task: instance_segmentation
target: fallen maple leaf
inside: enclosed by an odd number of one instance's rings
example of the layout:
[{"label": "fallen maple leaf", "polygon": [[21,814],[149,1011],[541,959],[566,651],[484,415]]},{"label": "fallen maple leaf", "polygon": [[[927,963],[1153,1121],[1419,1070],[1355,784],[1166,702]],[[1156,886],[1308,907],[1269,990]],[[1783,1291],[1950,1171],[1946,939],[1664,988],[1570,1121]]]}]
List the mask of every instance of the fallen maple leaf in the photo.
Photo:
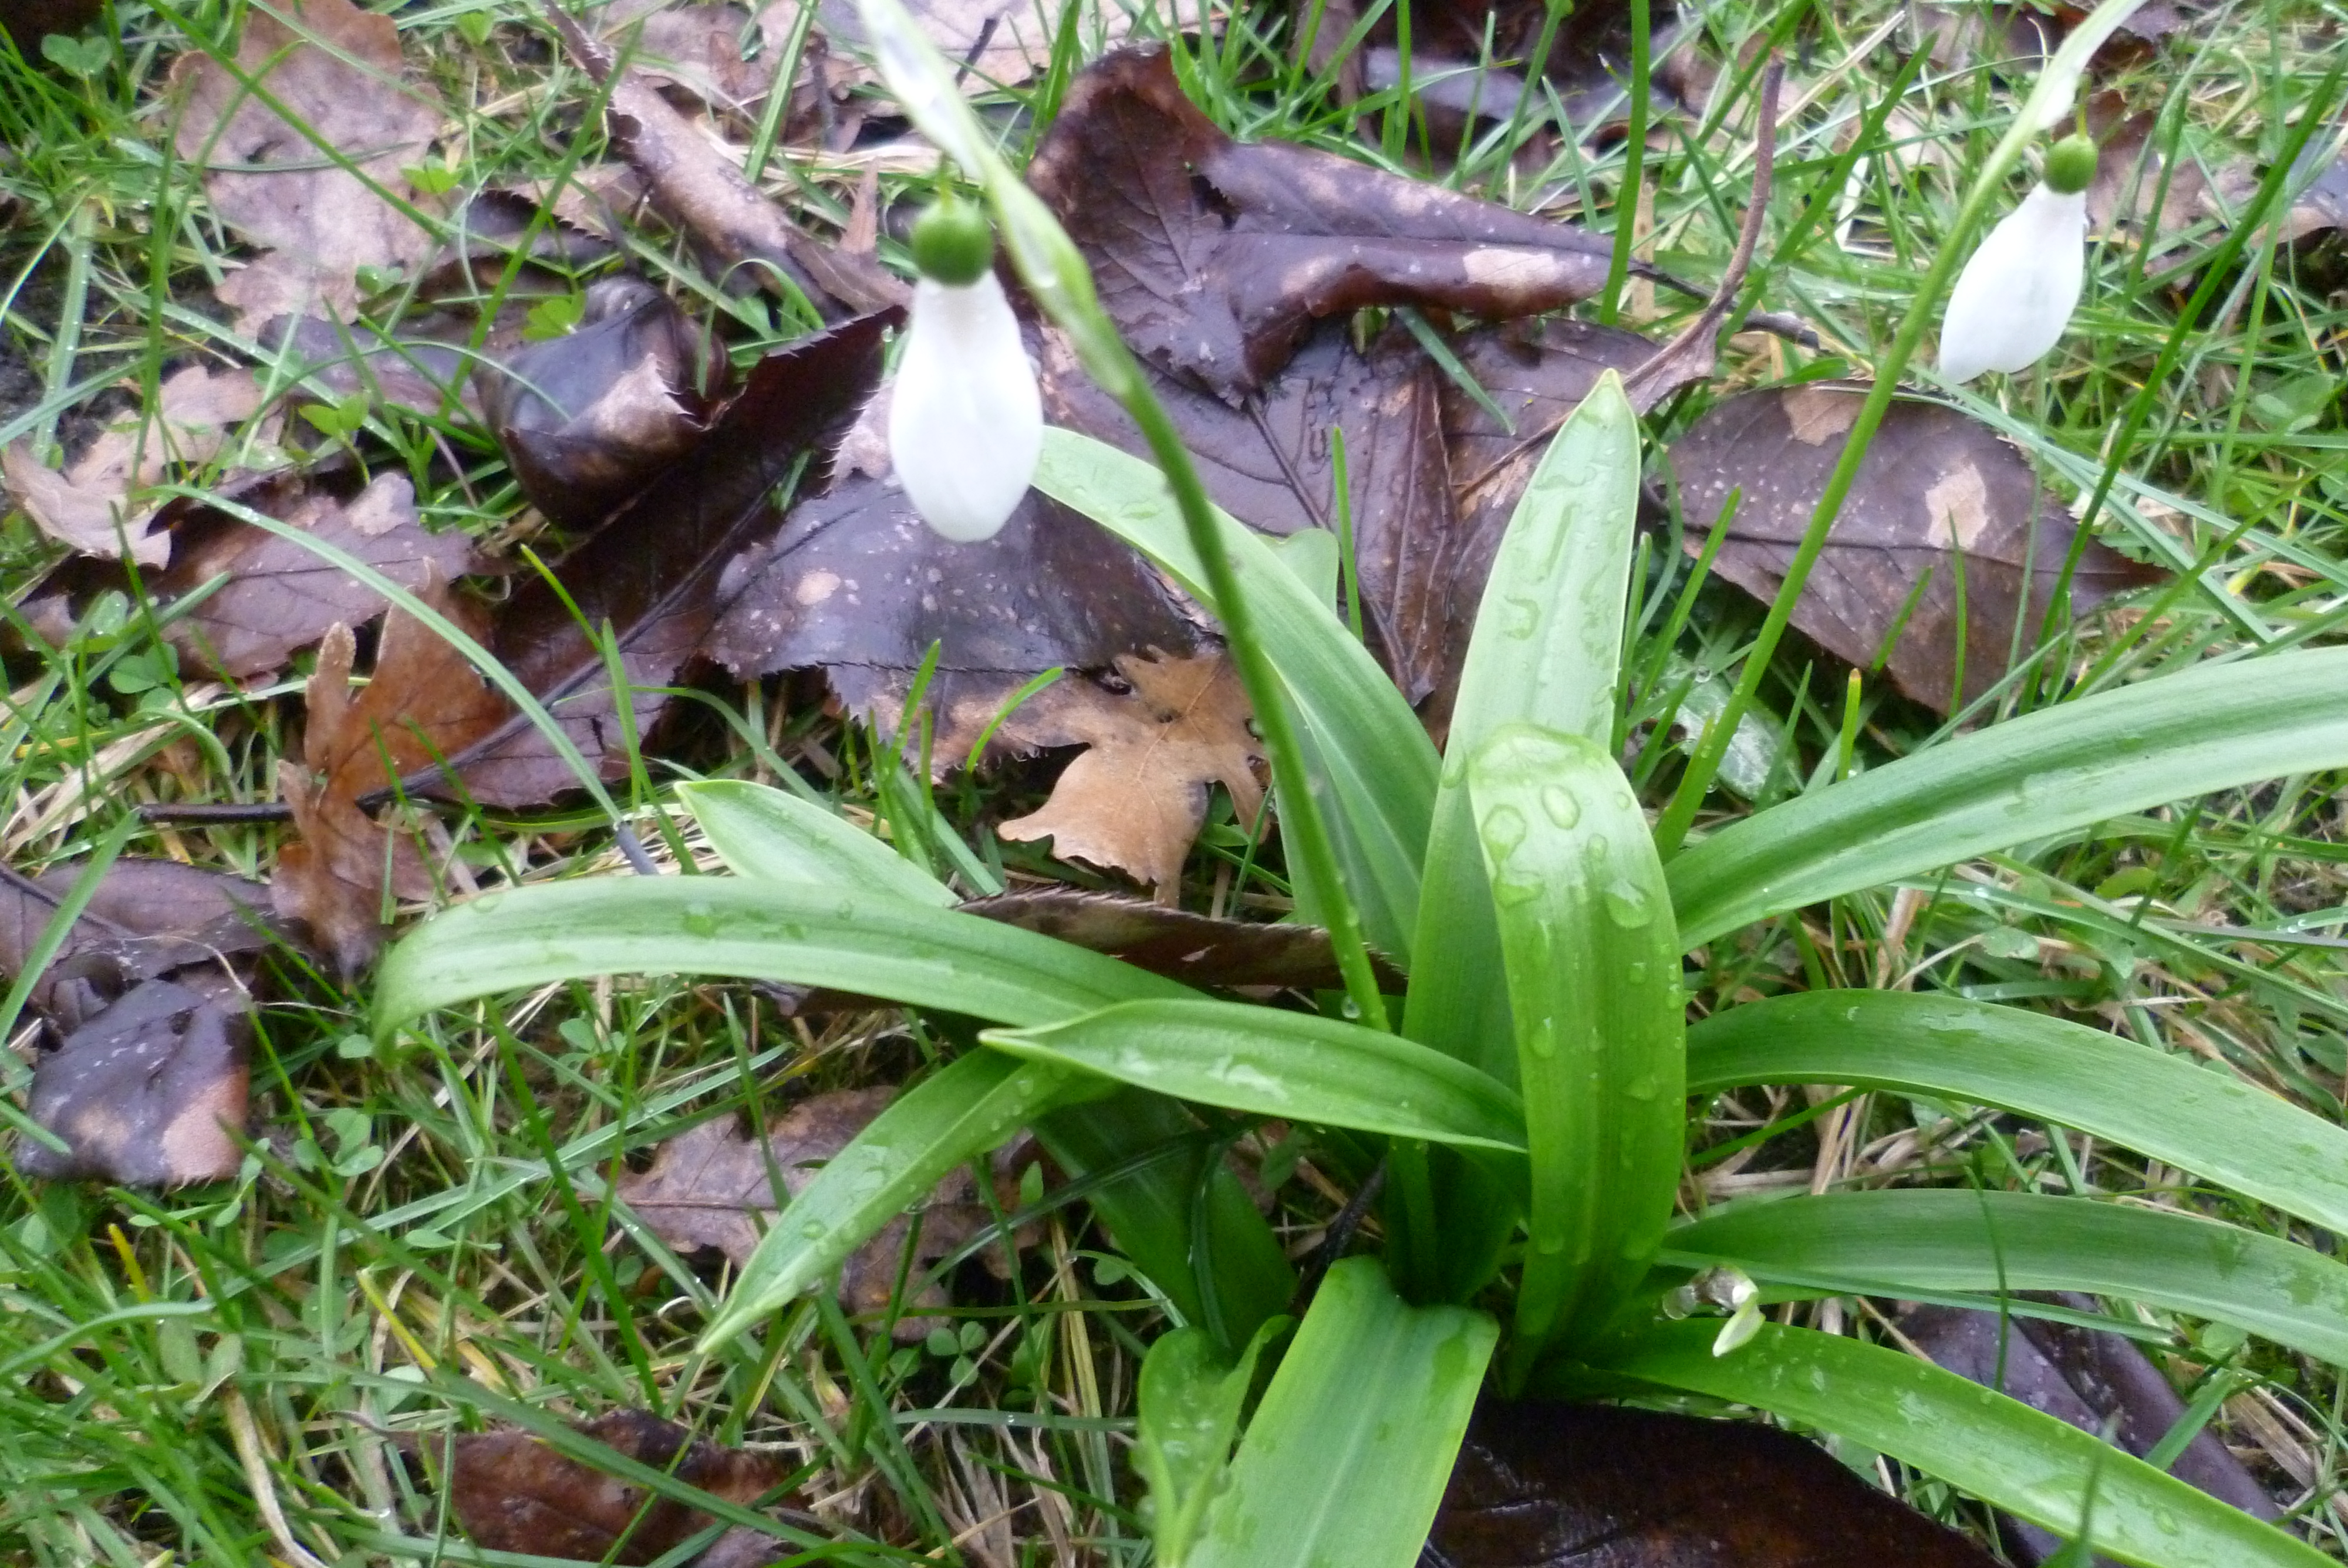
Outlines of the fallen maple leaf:
[{"label": "fallen maple leaf", "polygon": [[102,432],[62,474],[38,462],[28,441],[19,440],[0,453],[0,472],[26,514],[46,534],[87,555],[114,559],[126,553],[141,566],[159,567],[170,557],[169,540],[150,531],[152,516],[139,514],[129,504],[134,493],[158,483],[172,462],[200,466],[221,453],[233,429],[259,410],[262,390],[250,370],[216,371],[192,364],[161,381],[155,406],[145,418]]},{"label": "fallen maple leaf", "polygon": [[[787,1197],[794,1197],[813,1180],[817,1171],[887,1107],[897,1091],[885,1087],[824,1093],[800,1102],[770,1122],[763,1141],[747,1135],[735,1118],[721,1116],[700,1123],[660,1144],[650,1169],[621,1177],[614,1193],[664,1241],[681,1253],[707,1247],[720,1251],[737,1267],[747,1263],[779,1209],[769,1179],[769,1168],[780,1174]],[[961,1168],[940,1183],[920,1212],[921,1226],[911,1266],[914,1276],[965,1244],[994,1222],[991,1212],[977,1201],[969,1172]],[[910,1225],[901,1215],[851,1254],[842,1266],[837,1295],[845,1307],[856,1314],[879,1315],[887,1309],[897,1290]],[[937,1312],[950,1304],[942,1283],[932,1282],[905,1302],[894,1331],[900,1340],[918,1341],[943,1320],[911,1311]]]},{"label": "fallen maple leaf", "polygon": [[[316,668],[306,688],[308,715],[302,764],[281,761],[278,779],[299,839],[281,849],[272,893],[278,913],[304,922],[346,977],[365,968],[381,941],[384,896],[419,900],[437,891],[427,866],[408,835],[391,833],[360,806],[359,798],[468,744],[504,719],[509,707],[452,644],[396,608],[386,620],[372,679],[355,700],[348,692],[355,642],[347,626],[333,627],[321,642]],[[479,630],[477,616],[429,580],[417,597],[471,632]]]},{"label": "fallen maple leaf", "polygon": [[1133,688],[1128,697],[1115,697],[1086,682],[1057,682],[1018,709],[1004,724],[1014,742],[1036,746],[1085,744],[1088,749],[1067,765],[1043,808],[998,826],[1000,836],[1022,841],[1052,838],[1056,855],[1118,869],[1156,886],[1161,898],[1170,901],[1179,884],[1184,860],[1205,818],[1210,784],[1220,783],[1231,793],[1240,821],[1251,823],[1263,797],[1255,770],[1262,757],[1244,690],[1227,658],[1219,653],[1162,662],[1128,655],[1116,665]]},{"label": "fallen maple leaf", "polygon": [[[249,11],[233,70],[207,54],[184,55],[171,74],[183,103],[174,139],[180,157],[204,169],[205,189],[221,217],[268,252],[229,277],[215,292],[237,312],[236,330],[247,334],[275,316],[305,314],[314,306],[343,319],[354,313],[359,268],[412,265],[429,252],[433,238],[408,211],[420,199],[401,170],[419,164],[445,114],[427,90],[407,80],[395,20],[342,0],[287,0],[283,15],[258,8]],[[246,87],[240,76],[252,78],[293,117],[290,120]]]},{"label": "fallen maple leaf", "polygon": [[[2077,528],[2043,487],[2027,458],[1991,428],[1940,403],[1900,400],[1889,408],[1793,612],[1792,624],[1845,662],[1870,668],[1891,636],[1887,667],[1906,696],[1944,713],[1980,696],[2005,675],[2019,619],[2021,648],[2034,647]],[[1713,570],[1765,602],[1773,600],[1864,399],[1859,390],[1805,384],[1746,394],[1719,403],[1670,447],[1689,552],[1697,552],[1733,487],[1743,497]],[[2115,593],[2160,580],[2161,574],[2090,539],[2069,582],[2072,609],[2084,614]]]},{"label": "fallen maple leaf", "polygon": [[[401,1450],[432,1464],[447,1461],[448,1501],[468,1536],[481,1549],[590,1562],[643,1564],[660,1559],[713,1522],[708,1514],[665,1495],[649,1495],[521,1430],[445,1437],[402,1437]],[[659,1471],[722,1501],[748,1506],[779,1484],[788,1471],[766,1454],[722,1447],[643,1411],[623,1408],[578,1425],[577,1431],[623,1458]]]}]

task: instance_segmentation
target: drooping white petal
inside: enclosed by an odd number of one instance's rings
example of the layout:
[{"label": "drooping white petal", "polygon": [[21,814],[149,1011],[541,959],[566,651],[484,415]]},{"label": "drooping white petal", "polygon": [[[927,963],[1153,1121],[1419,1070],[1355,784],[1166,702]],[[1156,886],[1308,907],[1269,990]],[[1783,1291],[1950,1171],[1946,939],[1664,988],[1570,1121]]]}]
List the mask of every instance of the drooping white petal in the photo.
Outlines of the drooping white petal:
[{"label": "drooping white petal", "polygon": [[926,278],[918,282],[890,407],[889,443],[893,470],[922,518],[941,536],[963,543],[989,538],[1002,528],[1030,486],[1040,453],[1043,421],[1035,373],[1022,343],[1018,324],[997,279],[989,272],[969,286],[950,286]]},{"label": "drooping white petal", "polygon": [[2084,275],[2085,221],[2084,193],[2058,193],[2041,184],[1991,231],[1966,263],[1951,295],[1941,330],[1939,364],[1941,374],[1952,381],[1965,382],[1987,370],[2016,372],[2034,364],[2058,342],[2081,295]]}]

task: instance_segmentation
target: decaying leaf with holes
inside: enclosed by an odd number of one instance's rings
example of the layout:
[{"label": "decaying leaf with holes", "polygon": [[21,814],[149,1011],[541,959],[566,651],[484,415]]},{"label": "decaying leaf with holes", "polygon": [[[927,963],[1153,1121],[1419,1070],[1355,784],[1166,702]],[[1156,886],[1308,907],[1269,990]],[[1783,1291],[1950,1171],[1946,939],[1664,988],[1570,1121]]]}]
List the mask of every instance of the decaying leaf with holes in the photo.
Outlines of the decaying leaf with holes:
[{"label": "decaying leaf with holes", "polygon": [[[661,1143],[650,1169],[621,1177],[614,1192],[656,1235],[679,1253],[715,1248],[738,1267],[746,1263],[779,1209],[769,1179],[769,1168],[780,1174],[787,1197],[797,1196],[817,1172],[886,1107],[897,1091],[884,1087],[820,1094],[802,1102],[769,1122],[764,1141],[747,1135],[735,1117],[708,1120]],[[922,1209],[909,1276],[917,1282],[925,1268],[964,1245],[993,1223],[992,1212],[979,1199],[968,1171],[961,1168],[940,1183]],[[890,1307],[905,1258],[910,1223],[901,1215],[850,1255],[841,1271],[838,1296],[850,1313],[877,1317]],[[943,1321],[930,1315],[950,1304],[943,1283],[932,1283],[904,1302],[894,1332],[900,1340],[917,1341]],[[1033,1150],[1023,1139],[997,1155],[998,1203],[1006,1210],[1016,1206],[1015,1173]],[[1008,1270],[1001,1249],[989,1248],[985,1260],[1000,1275]]]},{"label": "decaying leaf with holes", "polygon": [[[17,1170],[27,1176],[164,1186],[227,1178],[238,1170],[248,1109],[249,1005],[240,971],[275,938],[266,916],[267,888],[239,878],[169,861],[122,859],[111,865],[28,996],[57,1043],[36,1061],[26,1109],[34,1121],[67,1144],[63,1153],[20,1136],[13,1153]],[[16,976],[77,878],[80,867],[65,865],[29,879],[7,873],[0,884],[0,971]]]},{"label": "decaying leaf with holes", "polygon": [[1051,838],[1056,855],[1119,870],[1155,886],[1161,899],[1171,902],[1178,891],[1184,860],[1205,819],[1210,784],[1220,784],[1231,793],[1241,823],[1251,823],[1264,798],[1257,770],[1263,763],[1244,691],[1229,659],[1219,653],[1167,661],[1128,656],[1116,662],[1132,691],[1119,697],[1085,682],[1057,682],[1018,709],[1004,725],[1014,743],[1037,747],[1083,744],[1088,748],[1067,765],[1042,809],[998,826],[1001,836],[1024,842]]},{"label": "decaying leaf with holes", "polygon": [[134,494],[158,483],[174,462],[197,466],[221,453],[234,430],[261,408],[263,393],[251,371],[240,368],[219,371],[191,364],[161,381],[154,408],[146,417],[103,431],[62,473],[39,462],[28,440],[19,440],[0,453],[0,470],[15,500],[43,532],[85,555],[112,559],[125,556],[145,568],[160,567],[170,557],[170,542],[153,530],[153,514],[133,505]]},{"label": "decaying leaf with holes", "polygon": [[[336,626],[324,637],[308,687],[303,763],[280,762],[278,780],[299,838],[281,848],[272,893],[279,914],[303,922],[347,978],[364,968],[381,941],[386,898],[419,899],[433,896],[437,884],[411,831],[393,832],[359,805],[360,797],[469,744],[504,718],[508,705],[451,643],[401,610],[386,617],[372,678],[355,699],[348,692],[355,643],[348,627]],[[429,581],[417,597],[474,636],[481,630],[479,614]]]},{"label": "decaying leaf with holes", "polygon": [[[651,1494],[524,1430],[446,1436],[400,1436],[402,1453],[433,1471],[447,1464],[445,1484],[455,1517],[478,1548],[577,1561],[644,1565],[662,1558],[714,1522],[709,1514],[669,1495]],[[769,1455],[719,1446],[644,1411],[622,1408],[576,1426],[581,1438],[725,1502],[748,1507],[783,1482],[788,1468]],[[783,1554],[788,1542],[773,1541],[774,1555]]]},{"label": "decaying leaf with holes", "polygon": [[[1994,430],[1942,404],[1902,399],[1890,407],[1793,612],[1793,625],[1839,659],[1867,669],[1887,647],[1890,675],[1902,693],[1945,714],[1981,696],[2005,675],[2017,638],[2025,655],[2036,645],[2077,531],[2074,519],[2043,487],[2028,459]],[[1742,498],[1713,570],[1765,602],[1773,599],[1845,444],[1865,394],[1840,386],[1806,385],[1746,394],[1716,405],[1669,449],[1694,554],[1734,488]],[[2161,574],[2088,539],[2068,586],[2072,611],[2085,614],[2115,594],[2161,580]]]},{"label": "decaying leaf with holes", "polygon": [[[346,320],[356,309],[359,269],[412,266],[430,251],[433,238],[417,216],[422,198],[401,170],[420,164],[445,116],[437,97],[407,76],[395,20],[342,0],[289,0],[282,12],[250,10],[232,71],[223,62],[194,51],[181,56],[171,75],[183,104],[174,138],[180,157],[205,169],[204,186],[219,215],[266,252],[230,276],[215,292],[237,313],[237,331],[247,335],[271,318],[319,312]],[[285,115],[246,87],[241,77],[255,80]]]}]

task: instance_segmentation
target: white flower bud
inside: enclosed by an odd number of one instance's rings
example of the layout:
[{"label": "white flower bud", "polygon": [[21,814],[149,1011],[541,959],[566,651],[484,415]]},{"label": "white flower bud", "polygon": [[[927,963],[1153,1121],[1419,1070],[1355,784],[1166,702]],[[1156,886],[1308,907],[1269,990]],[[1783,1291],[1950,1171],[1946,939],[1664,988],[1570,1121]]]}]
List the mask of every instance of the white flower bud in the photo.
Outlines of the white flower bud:
[{"label": "white flower bud", "polygon": [[1999,222],[1968,260],[1951,295],[1941,333],[1939,366],[1946,379],[1962,384],[1988,370],[2015,372],[2029,367],[2053,348],[2061,336],[2083,291],[2086,223],[2083,191],[2059,192],[2042,183],[2032,190],[2020,208]]},{"label": "white flower bud", "polygon": [[1036,374],[1024,347],[1017,321],[994,274],[989,270],[964,286],[923,278],[917,282],[889,412],[889,446],[893,470],[920,515],[938,534],[959,542],[983,540],[998,532],[1030,487],[1040,453],[1043,422]]}]

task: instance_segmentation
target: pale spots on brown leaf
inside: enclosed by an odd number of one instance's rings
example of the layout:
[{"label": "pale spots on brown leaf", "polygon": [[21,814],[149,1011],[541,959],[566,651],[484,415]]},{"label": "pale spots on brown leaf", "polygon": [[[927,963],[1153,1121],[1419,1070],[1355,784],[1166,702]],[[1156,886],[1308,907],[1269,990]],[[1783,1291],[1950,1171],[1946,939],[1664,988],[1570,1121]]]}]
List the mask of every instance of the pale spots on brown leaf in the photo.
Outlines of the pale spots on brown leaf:
[{"label": "pale spots on brown leaf", "polygon": [[1787,391],[1782,398],[1787,423],[1796,439],[1815,447],[1846,433],[1856,420],[1862,402],[1845,392],[1801,385]]},{"label": "pale spots on brown leaf", "polygon": [[1979,469],[1968,461],[1942,476],[1924,494],[1924,508],[1931,520],[1926,535],[1927,542],[1944,550],[1974,550],[1993,521],[1985,481]]}]

